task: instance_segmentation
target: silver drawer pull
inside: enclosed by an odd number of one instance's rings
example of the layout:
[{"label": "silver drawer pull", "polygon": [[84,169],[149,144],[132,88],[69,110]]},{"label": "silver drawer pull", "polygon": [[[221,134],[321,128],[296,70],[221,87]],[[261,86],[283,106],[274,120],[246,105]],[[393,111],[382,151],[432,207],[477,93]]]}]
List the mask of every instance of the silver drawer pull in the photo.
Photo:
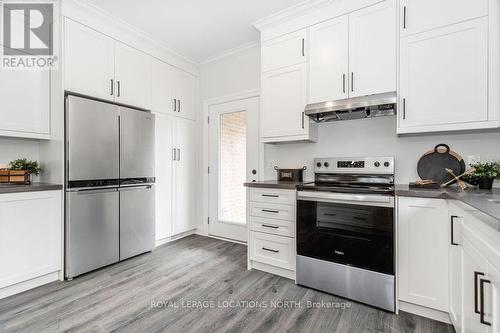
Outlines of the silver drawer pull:
[{"label": "silver drawer pull", "polygon": [[278,210],[274,210],[262,209],[262,212],[273,213],[278,214],[279,212]]},{"label": "silver drawer pull", "polygon": [[262,227],[275,229],[279,229],[279,226],[275,226],[271,225],[262,224]]},{"label": "silver drawer pull", "polygon": [[264,247],[262,247],[262,251],[263,250],[274,253],[279,253],[279,250],[275,250]]},{"label": "silver drawer pull", "polygon": [[279,198],[279,195],[272,195],[266,194],[262,194],[263,198],[264,197]]}]

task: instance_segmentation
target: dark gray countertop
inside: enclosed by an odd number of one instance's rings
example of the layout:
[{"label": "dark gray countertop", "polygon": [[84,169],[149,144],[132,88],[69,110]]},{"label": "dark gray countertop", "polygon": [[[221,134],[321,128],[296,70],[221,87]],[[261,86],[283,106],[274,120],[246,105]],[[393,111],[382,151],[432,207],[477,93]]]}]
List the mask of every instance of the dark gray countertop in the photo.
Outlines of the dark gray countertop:
[{"label": "dark gray countertop", "polygon": [[13,193],[31,192],[44,191],[60,190],[64,187],[59,184],[43,183],[33,183],[29,185],[24,185],[10,184],[0,183],[0,194]]},{"label": "dark gray countertop", "polygon": [[298,185],[299,186],[302,185],[308,182],[298,182],[284,181],[270,180],[268,181],[262,181],[247,183],[243,184],[248,187],[268,188],[285,189],[296,189]]}]

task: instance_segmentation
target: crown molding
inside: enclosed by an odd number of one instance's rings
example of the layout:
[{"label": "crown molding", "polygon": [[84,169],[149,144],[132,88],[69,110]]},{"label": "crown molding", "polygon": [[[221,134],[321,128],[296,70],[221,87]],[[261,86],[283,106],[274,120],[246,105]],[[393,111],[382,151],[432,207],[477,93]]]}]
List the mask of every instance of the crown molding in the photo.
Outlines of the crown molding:
[{"label": "crown molding", "polygon": [[330,4],[333,0],[305,0],[305,1],[263,18],[258,20],[253,23],[253,26],[260,31],[267,29],[271,27],[279,24],[283,22],[305,14],[313,10],[315,10],[323,6]]},{"label": "crown molding", "polygon": [[233,55],[244,52],[244,51],[260,46],[260,42],[258,41],[251,41],[253,42],[246,43],[236,47],[216,54],[207,58],[199,63],[199,65],[204,65]]}]

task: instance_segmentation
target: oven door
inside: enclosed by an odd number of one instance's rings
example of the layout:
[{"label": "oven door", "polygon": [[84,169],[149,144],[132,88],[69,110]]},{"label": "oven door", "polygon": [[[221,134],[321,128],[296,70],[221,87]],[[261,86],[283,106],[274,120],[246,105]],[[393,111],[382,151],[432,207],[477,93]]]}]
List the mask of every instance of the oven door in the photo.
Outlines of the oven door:
[{"label": "oven door", "polygon": [[387,274],[394,275],[394,197],[378,195],[359,195],[323,192],[305,191],[299,191],[297,205],[297,251],[298,255],[319,259]]}]

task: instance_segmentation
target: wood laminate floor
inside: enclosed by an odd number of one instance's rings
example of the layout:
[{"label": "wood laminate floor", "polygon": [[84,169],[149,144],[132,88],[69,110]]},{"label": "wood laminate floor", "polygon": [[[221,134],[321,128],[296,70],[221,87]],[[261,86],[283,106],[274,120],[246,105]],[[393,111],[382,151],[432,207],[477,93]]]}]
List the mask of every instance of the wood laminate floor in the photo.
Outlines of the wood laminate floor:
[{"label": "wood laminate floor", "polygon": [[70,282],[55,282],[0,301],[0,332],[230,332],[454,332],[452,327],[432,320],[405,313],[398,316],[357,303],[295,285],[293,281],[255,270],[246,271],[246,246],[199,236],[191,236],[157,248],[153,253],[140,256],[80,277]]}]

